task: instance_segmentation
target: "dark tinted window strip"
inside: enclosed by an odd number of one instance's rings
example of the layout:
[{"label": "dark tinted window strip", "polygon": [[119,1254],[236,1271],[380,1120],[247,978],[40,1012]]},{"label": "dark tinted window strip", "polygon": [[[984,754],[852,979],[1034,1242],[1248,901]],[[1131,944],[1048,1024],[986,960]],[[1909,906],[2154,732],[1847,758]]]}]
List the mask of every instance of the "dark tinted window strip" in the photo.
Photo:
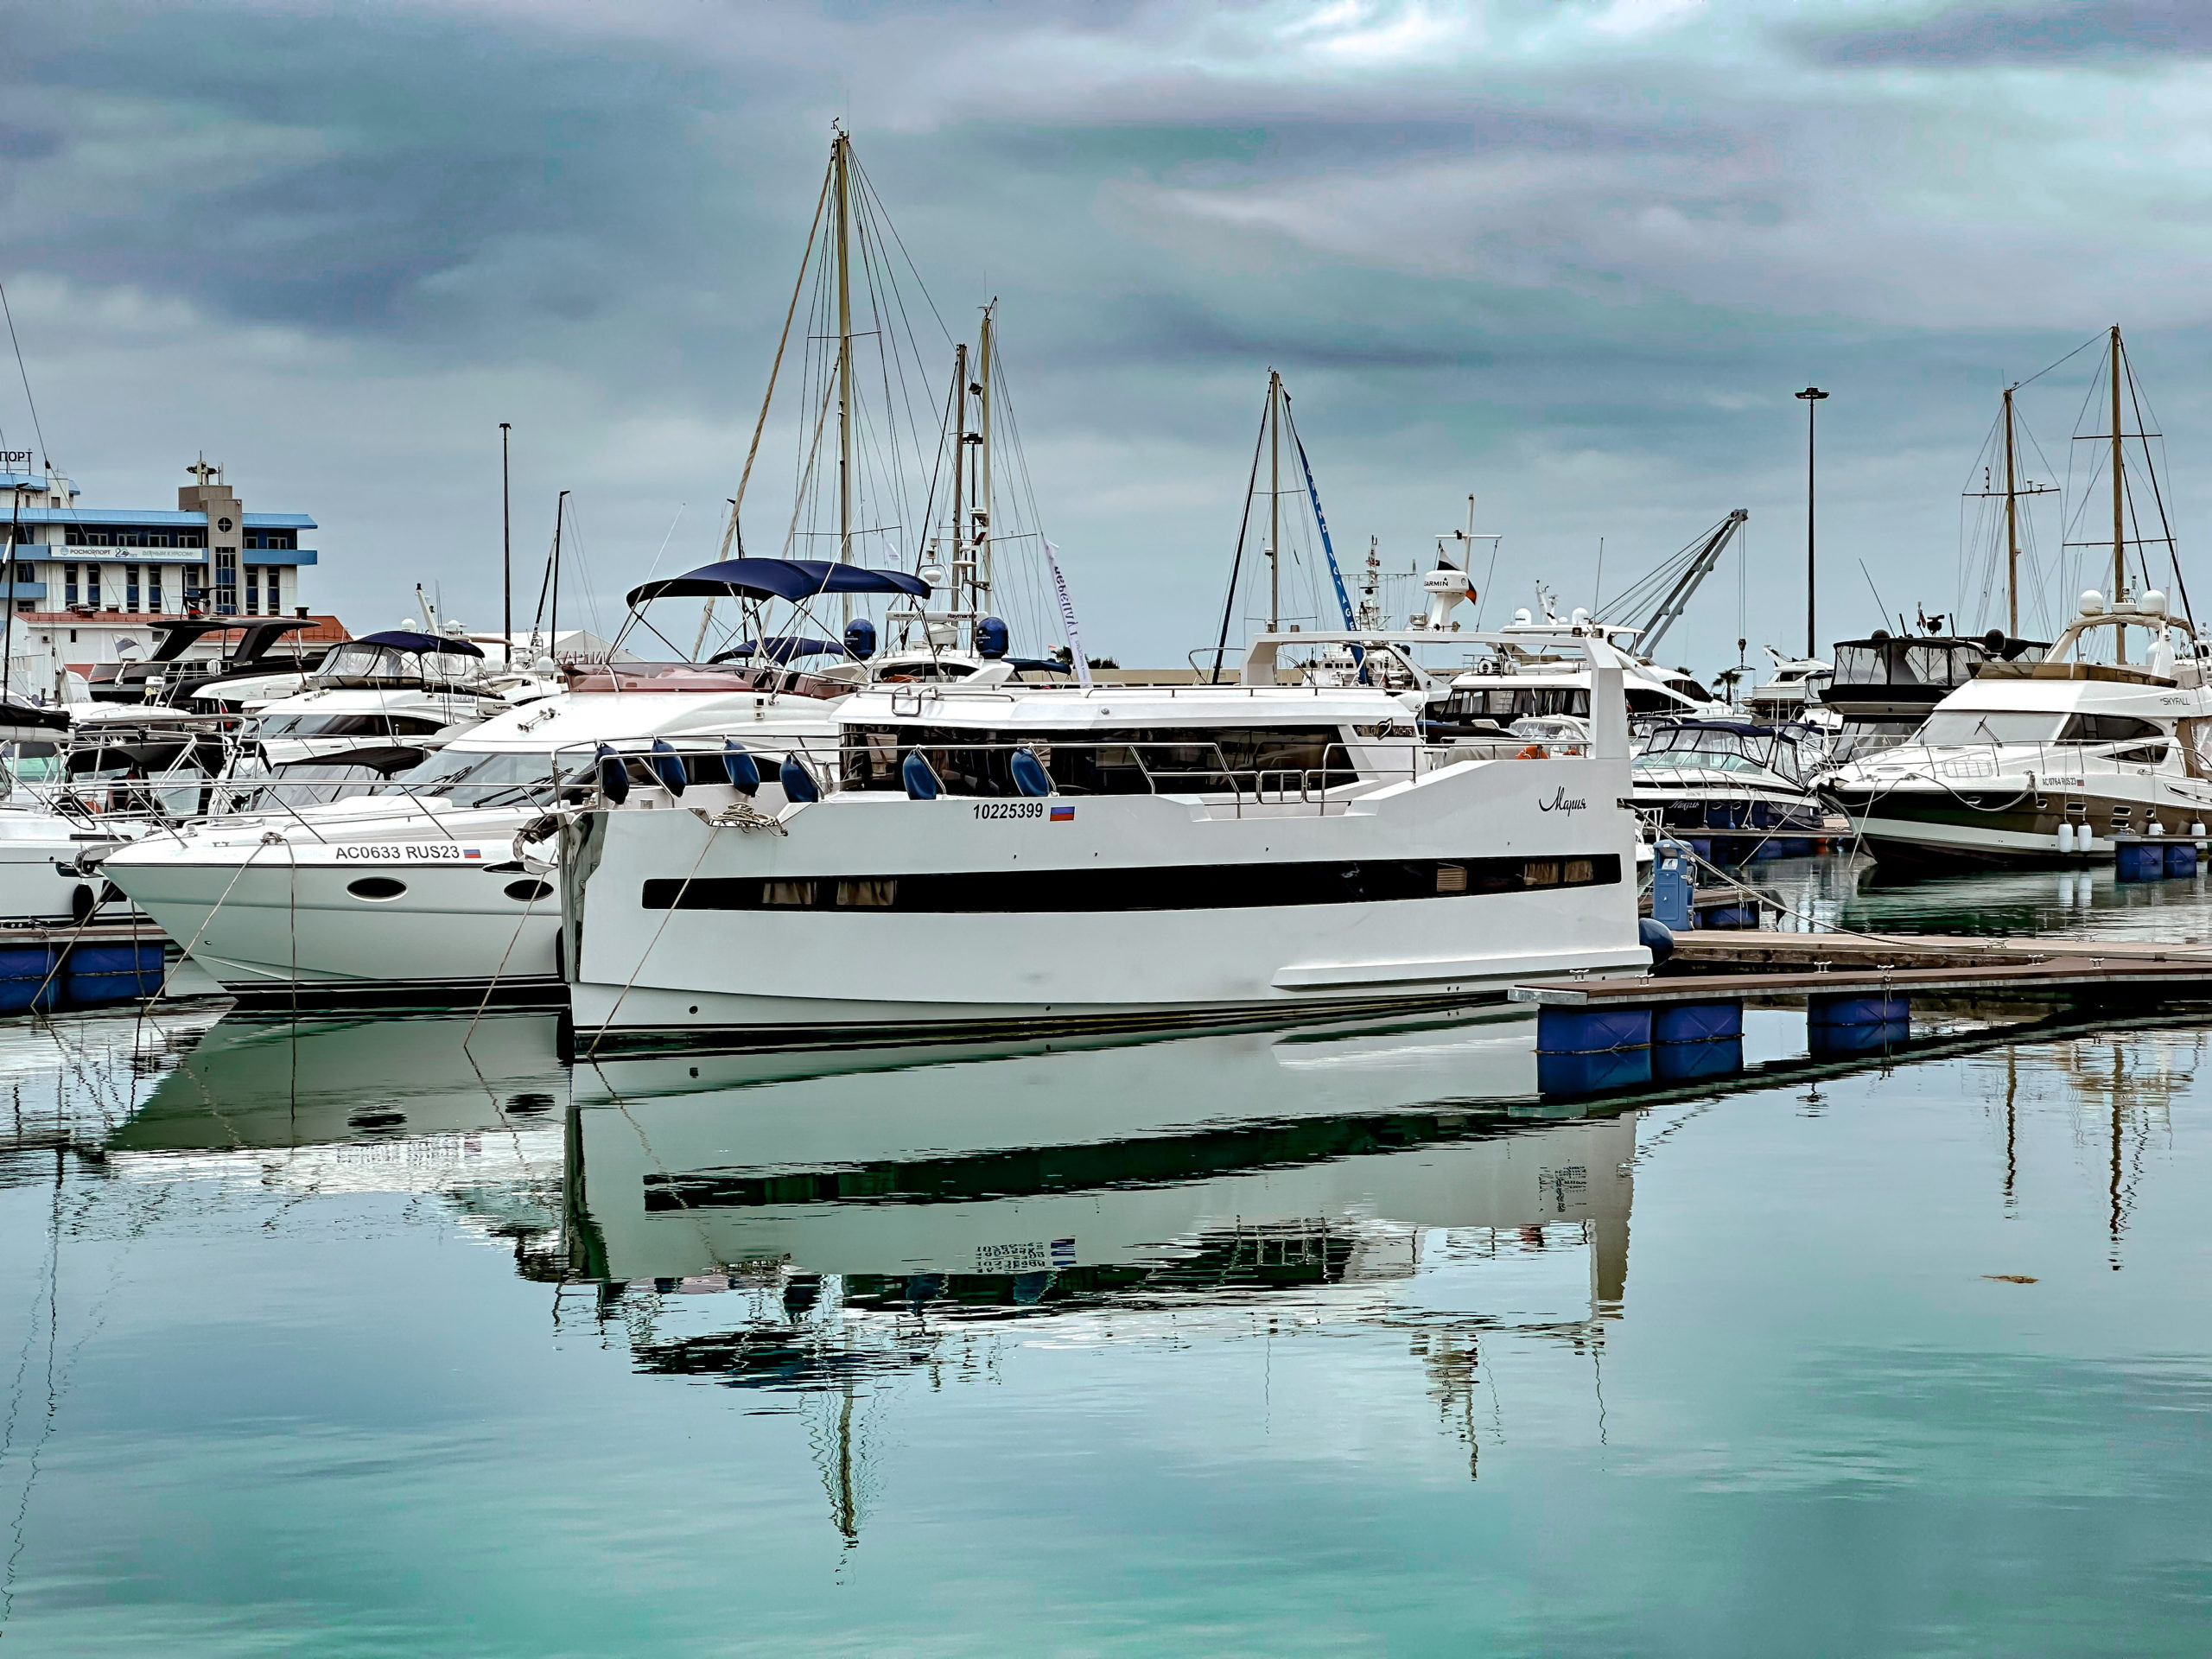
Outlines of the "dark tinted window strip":
[{"label": "dark tinted window strip", "polygon": [[999,913],[1202,910],[1374,902],[1614,885],[1622,880],[1617,855],[1442,860],[1376,861],[880,875],[798,877],[772,880],[743,878],[654,879],[644,883],[642,902],[646,910],[841,910],[922,913]]}]

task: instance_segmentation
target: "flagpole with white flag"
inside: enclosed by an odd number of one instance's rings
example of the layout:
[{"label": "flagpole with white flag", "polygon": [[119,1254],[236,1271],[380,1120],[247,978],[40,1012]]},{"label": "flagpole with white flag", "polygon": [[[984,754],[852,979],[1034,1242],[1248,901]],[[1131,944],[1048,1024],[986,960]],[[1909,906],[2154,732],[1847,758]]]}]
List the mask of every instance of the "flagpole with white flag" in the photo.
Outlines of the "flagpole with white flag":
[{"label": "flagpole with white flag", "polygon": [[1092,683],[1090,671],[1080,637],[1077,617],[1065,579],[1055,556],[1057,549],[1046,539],[1043,543],[1058,599],[1065,642],[1071,652],[1072,667],[1079,685],[1088,689]]}]

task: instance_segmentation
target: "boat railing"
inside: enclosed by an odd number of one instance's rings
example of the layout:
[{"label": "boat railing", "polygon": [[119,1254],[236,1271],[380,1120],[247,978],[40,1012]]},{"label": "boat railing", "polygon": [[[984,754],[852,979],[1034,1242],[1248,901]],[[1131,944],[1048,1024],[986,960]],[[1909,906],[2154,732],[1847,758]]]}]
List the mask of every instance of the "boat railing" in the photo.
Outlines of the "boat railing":
[{"label": "boat railing", "polygon": [[[2180,740],[2160,735],[2085,741],[2002,741],[1941,746],[1947,753],[1920,768],[1938,781],[1967,781],[2026,775],[2045,783],[2053,776],[2139,774],[2162,766],[2171,746]],[[2131,758],[2129,753],[2154,747],[2161,752],[2154,758]],[[1885,765],[1911,765],[1895,759],[1891,751],[1878,751],[1867,760],[1891,754]]]},{"label": "boat railing", "polygon": [[[1190,794],[1217,798],[1232,811],[1310,805],[1319,814],[1344,810],[1347,796],[1419,773],[1419,760],[1411,754],[1402,766],[1368,758],[1357,760],[1342,741],[1324,745],[1319,766],[1240,766],[1231,762],[1217,739],[1058,741],[849,744],[793,734],[771,748],[752,753],[763,779],[772,782],[785,759],[801,764],[821,792],[893,792],[900,787],[899,772],[909,753],[922,753],[946,795],[964,798],[1024,798],[998,771],[1010,772],[1014,753],[1027,751],[1044,767],[1054,796]],[[655,749],[652,740],[613,742],[577,755],[573,770],[556,761],[556,794],[576,793],[584,810],[607,804],[596,767],[603,758],[624,761],[633,788],[655,788],[655,761],[686,762],[687,787],[700,781],[697,762],[721,757],[723,748],[662,740],[668,747]],[[1094,791],[1070,780],[1065,760],[1073,754],[1096,757],[1098,771],[1140,786]],[[1002,769],[989,766],[991,757],[1004,757]]]}]

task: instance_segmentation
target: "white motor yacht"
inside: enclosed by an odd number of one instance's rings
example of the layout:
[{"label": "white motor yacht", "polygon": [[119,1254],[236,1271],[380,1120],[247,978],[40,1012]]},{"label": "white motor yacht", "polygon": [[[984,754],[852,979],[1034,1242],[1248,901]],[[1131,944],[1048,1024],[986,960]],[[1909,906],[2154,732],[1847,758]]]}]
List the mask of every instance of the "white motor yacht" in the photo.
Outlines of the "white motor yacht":
[{"label": "white motor yacht", "polygon": [[[2169,613],[2164,594],[2155,590],[2110,606],[2093,591],[2043,660],[1980,660],[1975,673],[1936,702],[1910,741],[1826,773],[1821,787],[1878,858],[1897,862],[2046,863],[2110,849],[2112,836],[2135,834],[2198,834],[2212,818],[2212,690],[2207,687],[2208,650],[2189,622]],[[2090,647],[2107,644],[2112,661],[2087,660]]]},{"label": "white motor yacht", "polygon": [[[346,798],[320,803],[248,797],[240,812],[166,832],[111,857],[103,873],[144,908],[232,993],[250,1002],[423,1006],[557,1000],[563,994],[557,963],[560,903],[543,873],[518,863],[514,843],[564,796],[620,777],[648,798],[730,804],[727,768],[734,746],[760,752],[772,803],[781,798],[772,774],[792,747],[835,743],[836,703],[868,675],[866,663],[848,658],[817,673],[741,660],[724,665],[624,661],[572,665],[543,695],[455,734],[390,779],[355,784]],[[752,559],[725,562],[632,589],[632,606],[667,595],[802,602],[819,594],[926,594],[927,586],[911,575],[816,562]],[[963,665],[986,683],[1007,677],[1007,664],[975,660]],[[281,773],[365,763],[357,759],[291,761]],[[761,636],[786,643],[762,654],[795,658],[796,634]],[[289,741],[334,744],[341,734],[320,730]],[[351,741],[397,745],[405,740],[366,733]]]},{"label": "white motor yacht", "polygon": [[359,794],[418,764],[442,743],[509,709],[551,693],[558,682],[517,675],[493,681],[481,647],[453,631],[433,633],[404,627],[353,639],[334,648],[298,693],[267,702],[250,702],[241,739],[245,753],[217,810],[255,813],[334,801]]},{"label": "white motor yacht", "polygon": [[771,815],[736,799],[721,811],[641,789],[570,816],[562,838],[565,952],[579,1051],[696,1043],[750,1046],[1173,1025],[1475,1000],[1530,974],[1641,970],[1651,959],[1637,937],[1622,658],[1599,639],[1577,642],[1593,662],[1592,753],[1526,760],[1484,758],[1423,740],[1419,694],[1274,683],[1277,651],[1316,637],[1262,635],[1251,645],[1241,684],[1160,687],[884,686],[856,693],[841,708],[836,749],[790,756],[780,769],[787,803]]},{"label": "white motor yacht", "polygon": [[[87,690],[92,702],[103,706],[162,705],[217,713],[241,713],[246,698],[266,699],[289,695],[301,688],[327,651],[324,645],[285,638],[318,626],[311,618],[247,618],[218,615],[147,620],[147,626],[161,639],[149,657],[95,667]],[[213,655],[187,656],[196,648],[213,651]]]},{"label": "white motor yacht", "polygon": [[1770,677],[1753,688],[1745,696],[1745,707],[1757,719],[1777,722],[1804,721],[1817,712],[1820,690],[1835,675],[1833,664],[1810,658],[1791,659],[1770,645],[1764,648],[1774,666]]},{"label": "white motor yacht", "polygon": [[1698,844],[1702,855],[1726,861],[1811,852],[1823,829],[1826,810],[1809,782],[1797,726],[1735,720],[1697,719],[1669,721],[1646,732],[1632,766],[1632,798],[1637,810],[1660,833]]},{"label": "white motor yacht", "polygon": [[[1620,656],[1624,695],[1633,728],[1640,731],[1649,722],[1682,717],[1725,715],[1727,706],[1686,673],[1664,669],[1627,654],[1635,632],[1592,621],[1579,609],[1569,619],[1535,620],[1526,609],[1491,637],[1488,649],[1466,653],[1471,658],[1450,679],[1450,691],[1427,715],[1438,735],[1481,735],[1487,729],[1509,729],[1516,720],[1565,716],[1587,720],[1591,712],[1592,664],[1575,643],[1582,638],[1605,638]],[[1449,646],[1470,637],[1436,634],[1431,643]]]}]

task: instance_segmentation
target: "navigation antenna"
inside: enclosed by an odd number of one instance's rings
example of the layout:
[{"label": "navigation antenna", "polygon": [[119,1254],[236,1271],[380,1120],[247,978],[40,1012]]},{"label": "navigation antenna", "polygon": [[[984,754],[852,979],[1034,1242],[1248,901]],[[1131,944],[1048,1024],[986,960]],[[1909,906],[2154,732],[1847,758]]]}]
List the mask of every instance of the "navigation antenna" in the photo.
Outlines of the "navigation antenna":
[{"label": "navigation antenna", "polygon": [[1471,543],[1486,538],[1491,542],[1491,556],[1484,582],[1474,596],[1476,609],[1472,626],[1479,630],[1484,608],[1493,582],[1503,532],[1480,532],[1474,529],[1477,498],[1471,492],[1467,497],[1468,520],[1465,531],[1456,530],[1437,538],[1440,559],[1444,556],[1446,539],[1459,543],[1463,570],[1471,569]]}]

